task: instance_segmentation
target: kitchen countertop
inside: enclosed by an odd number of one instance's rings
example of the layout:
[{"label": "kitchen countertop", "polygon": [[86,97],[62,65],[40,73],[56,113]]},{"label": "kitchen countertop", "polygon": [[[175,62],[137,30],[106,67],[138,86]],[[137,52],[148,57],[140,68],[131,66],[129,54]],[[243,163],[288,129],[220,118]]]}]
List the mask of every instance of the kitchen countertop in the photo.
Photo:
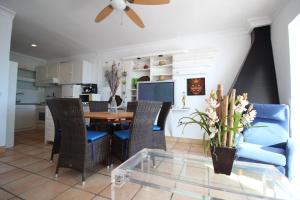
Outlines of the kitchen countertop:
[{"label": "kitchen countertop", "polygon": [[37,106],[47,105],[44,103],[27,103],[17,102],[16,105],[39,105]]}]

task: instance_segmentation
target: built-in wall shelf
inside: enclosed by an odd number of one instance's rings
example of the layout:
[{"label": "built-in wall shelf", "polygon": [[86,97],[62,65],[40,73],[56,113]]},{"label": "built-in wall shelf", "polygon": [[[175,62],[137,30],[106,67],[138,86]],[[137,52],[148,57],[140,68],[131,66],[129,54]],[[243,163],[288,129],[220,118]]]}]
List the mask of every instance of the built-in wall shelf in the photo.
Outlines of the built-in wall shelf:
[{"label": "built-in wall shelf", "polygon": [[17,77],[17,80],[20,81],[31,82],[35,82],[36,80],[31,78],[23,77]]},{"label": "built-in wall shelf", "polygon": [[172,108],[171,111],[189,111],[191,109],[189,108]]},{"label": "built-in wall shelf", "polygon": [[151,70],[149,69],[133,69],[133,71],[138,72],[149,72]]},{"label": "built-in wall shelf", "polygon": [[163,68],[172,67],[172,64],[166,64],[164,65],[156,65],[150,67]]}]

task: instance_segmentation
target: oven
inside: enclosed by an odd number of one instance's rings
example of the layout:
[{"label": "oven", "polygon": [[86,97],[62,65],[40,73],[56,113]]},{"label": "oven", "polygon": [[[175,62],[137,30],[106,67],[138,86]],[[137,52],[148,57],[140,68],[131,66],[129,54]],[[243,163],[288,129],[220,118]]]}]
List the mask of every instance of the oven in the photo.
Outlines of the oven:
[{"label": "oven", "polygon": [[45,106],[42,105],[38,105],[36,108],[36,122],[37,126],[42,128],[43,127],[45,126]]}]

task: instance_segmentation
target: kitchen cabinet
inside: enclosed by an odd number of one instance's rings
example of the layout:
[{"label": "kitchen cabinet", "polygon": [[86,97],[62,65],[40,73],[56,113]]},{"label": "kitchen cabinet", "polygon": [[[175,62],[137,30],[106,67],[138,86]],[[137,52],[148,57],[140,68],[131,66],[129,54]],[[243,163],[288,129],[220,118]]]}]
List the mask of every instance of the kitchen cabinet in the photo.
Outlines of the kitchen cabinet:
[{"label": "kitchen cabinet", "polygon": [[86,61],[70,61],[72,62],[68,62],[62,63],[60,65],[60,74],[59,78],[60,80],[60,84],[77,84],[94,83],[96,82],[94,77],[96,73],[94,73],[92,68],[92,64]]},{"label": "kitchen cabinet", "polygon": [[47,83],[47,81],[50,83],[53,78],[58,79],[57,83],[64,85],[69,84],[81,84],[96,83],[96,78],[97,74],[95,70],[94,69],[92,64],[86,61],[80,60],[82,61],[72,61],[59,63],[43,66],[37,67],[36,70],[36,81],[38,82],[42,82]]},{"label": "kitchen cabinet", "polygon": [[15,118],[15,131],[18,131],[35,129],[36,125],[36,106],[34,105],[16,105]]},{"label": "kitchen cabinet", "polygon": [[49,65],[36,67],[36,81],[39,82],[47,80],[54,78],[57,78],[59,74],[59,64],[53,64]]},{"label": "kitchen cabinet", "polygon": [[43,66],[38,66],[40,67],[36,67],[36,79],[37,83],[39,81],[43,81],[47,79],[47,67]]},{"label": "kitchen cabinet", "polygon": [[48,65],[47,68],[47,77],[48,79],[53,78],[57,78],[59,74],[59,64],[55,64],[53,65]]},{"label": "kitchen cabinet", "polygon": [[71,62],[68,62],[64,63],[60,63],[60,68],[59,66],[60,70],[59,75],[60,84],[73,84],[73,68],[74,70],[73,63]]}]

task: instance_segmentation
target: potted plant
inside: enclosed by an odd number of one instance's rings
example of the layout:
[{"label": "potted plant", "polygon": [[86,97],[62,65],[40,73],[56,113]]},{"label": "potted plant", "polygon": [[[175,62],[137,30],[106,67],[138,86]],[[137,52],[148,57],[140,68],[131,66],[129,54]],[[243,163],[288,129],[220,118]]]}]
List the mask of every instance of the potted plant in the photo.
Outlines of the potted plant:
[{"label": "potted plant", "polygon": [[[236,89],[232,90],[230,97],[222,95],[222,85],[218,85],[218,89],[216,93],[212,90],[209,96],[206,100],[207,106],[204,112],[197,110],[188,117],[184,117],[179,120],[179,125],[185,127],[191,124],[198,124],[204,131],[203,140],[210,148],[215,173],[220,173],[230,175],[236,151],[236,137],[242,132],[244,128],[250,128],[253,121],[256,116],[256,112],[253,108],[252,104],[249,104],[246,93],[243,94],[236,97]],[[208,135],[208,140],[205,139]]]},{"label": "potted plant", "polygon": [[117,103],[115,97],[116,93],[120,83],[120,78],[119,68],[118,70],[119,63],[118,66],[114,63],[112,65],[111,70],[107,70],[105,73],[105,78],[108,83],[109,86],[111,90],[111,100],[112,98],[110,105],[112,113],[113,112],[117,112]]}]

